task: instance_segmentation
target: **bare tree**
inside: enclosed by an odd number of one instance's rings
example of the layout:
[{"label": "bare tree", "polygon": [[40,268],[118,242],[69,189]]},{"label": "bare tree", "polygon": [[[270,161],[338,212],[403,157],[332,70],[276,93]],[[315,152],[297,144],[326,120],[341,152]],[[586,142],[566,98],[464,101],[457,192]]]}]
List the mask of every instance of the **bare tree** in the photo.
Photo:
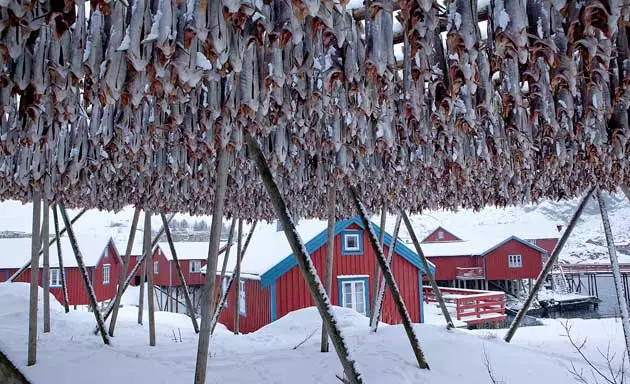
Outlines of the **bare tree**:
[{"label": "bare tree", "polygon": [[[617,353],[611,351],[610,341],[605,352],[598,348],[596,349],[600,355],[606,362],[606,368],[599,367],[585,354],[584,349],[587,342],[587,337],[582,340],[577,340],[572,336],[571,331],[572,326],[568,320],[561,322],[561,324],[571,345],[587,365],[587,368],[577,368],[573,362],[569,371],[577,382],[584,384],[597,384],[601,383],[618,384],[625,384],[625,356],[622,354],[620,359],[617,359]],[[619,366],[615,369],[616,360],[620,360]]]},{"label": "bare tree", "polygon": [[505,384],[505,382],[501,380],[497,379],[492,369],[491,361],[490,360],[486,350],[485,345],[483,346],[484,364],[485,365],[490,379],[493,384]]}]

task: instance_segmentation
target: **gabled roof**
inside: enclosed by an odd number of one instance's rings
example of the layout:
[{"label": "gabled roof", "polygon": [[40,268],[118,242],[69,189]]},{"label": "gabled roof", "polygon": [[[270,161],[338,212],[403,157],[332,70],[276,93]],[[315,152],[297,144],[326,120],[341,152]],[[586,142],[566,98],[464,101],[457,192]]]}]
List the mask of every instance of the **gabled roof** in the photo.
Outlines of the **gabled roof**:
[{"label": "gabled roof", "polygon": [[547,253],[547,251],[527,241],[521,239],[515,236],[511,236],[482,253],[481,256],[484,256],[500,247],[509,242],[513,240],[519,242],[524,245],[533,249],[541,253]]},{"label": "gabled roof", "polygon": [[547,253],[547,251],[531,243],[516,236],[512,236],[502,239],[483,237],[483,236],[473,240],[457,242],[433,242],[421,244],[421,247],[426,257],[442,257],[465,256],[483,256],[502,246],[509,241],[514,240],[519,242],[542,253]]},{"label": "gabled roof", "polygon": [[428,240],[427,239],[440,230],[451,235],[452,236],[456,238],[456,240],[439,240],[434,242],[447,242],[462,241],[462,239],[458,236],[447,230],[443,227],[442,226],[438,226],[438,227],[429,233],[421,242],[422,243],[423,243]]}]

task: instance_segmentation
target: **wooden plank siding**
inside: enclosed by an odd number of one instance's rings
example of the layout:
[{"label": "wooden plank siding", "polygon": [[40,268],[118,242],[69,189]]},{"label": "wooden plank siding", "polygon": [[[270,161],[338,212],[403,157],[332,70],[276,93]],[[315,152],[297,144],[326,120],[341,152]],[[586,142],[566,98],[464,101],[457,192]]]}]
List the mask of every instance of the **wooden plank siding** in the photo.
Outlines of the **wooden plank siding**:
[{"label": "wooden plank siding", "polygon": [[[271,322],[270,289],[269,287],[262,289],[260,280],[248,279],[244,279],[245,283],[245,289],[246,311],[245,315],[241,315],[239,319],[239,331],[242,333],[249,333],[255,331]],[[235,306],[234,297],[234,292],[237,284],[233,284],[228,294],[227,307],[223,309],[219,318],[219,322],[225,325],[229,330],[233,331]],[[217,287],[222,287],[219,276],[217,278]]]},{"label": "wooden plank siding", "polygon": [[548,254],[551,254],[552,252],[559,240],[558,238],[543,238],[539,239],[534,239],[533,242],[535,245],[547,251]]},{"label": "wooden plank siding", "polygon": [[[421,241],[423,243],[444,242],[461,241],[461,239],[450,232],[441,227],[438,227]],[[442,232],[443,236],[440,240],[439,232]]]},{"label": "wooden plank siding", "polygon": [[455,280],[457,275],[457,268],[483,267],[484,265],[482,256],[443,256],[439,257],[428,257],[428,260],[436,265],[436,274],[435,279],[439,281],[450,280]]},{"label": "wooden plank siding", "polygon": [[[542,256],[541,252],[516,240],[511,240],[493,250],[485,255],[486,259],[486,275],[488,280],[514,280],[521,279],[536,278],[542,269]],[[512,254],[520,254],[522,259],[522,267],[518,268],[510,268],[508,265],[508,256]]]}]

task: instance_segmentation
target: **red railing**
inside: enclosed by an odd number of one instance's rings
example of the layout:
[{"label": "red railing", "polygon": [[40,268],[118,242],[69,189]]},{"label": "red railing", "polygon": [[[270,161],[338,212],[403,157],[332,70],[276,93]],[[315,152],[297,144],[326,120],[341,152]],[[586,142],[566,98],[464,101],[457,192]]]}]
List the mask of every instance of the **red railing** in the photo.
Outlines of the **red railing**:
[{"label": "red railing", "polygon": [[[440,290],[445,302],[456,305],[456,314],[457,320],[463,320],[470,324],[487,321],[496,321],[505,318],[505,294],[501,292],[484,291],[476,290],[440,287]],[[428,286],[423,286],[423,291],[425,302],[436,302],[437,300],[432,288]],[[473,320],[478,318],[478,321]]]},{"label": "red railing", "polygon": [[484,271],[483,267],[456,267],[456,277],[459,278],[464,278],[483,279],[484,277]]}]

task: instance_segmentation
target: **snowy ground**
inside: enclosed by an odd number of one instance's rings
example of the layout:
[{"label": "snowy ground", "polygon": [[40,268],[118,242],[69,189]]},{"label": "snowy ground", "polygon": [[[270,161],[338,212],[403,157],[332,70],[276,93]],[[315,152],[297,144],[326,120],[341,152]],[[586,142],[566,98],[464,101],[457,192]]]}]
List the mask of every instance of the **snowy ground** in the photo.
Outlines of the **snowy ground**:
[{"label": "snowy ground", "polygon": [[[102,345],[100,338],[93,335],[94,319],[92,313],[80,312],[63,313],[57,302],[52,311],[52,334],[38,334],[38,361],[34,367],[26,367],[28,284],[0,284],[0,349],[7,354],[34,384],[47,383],[89,382],[95,384],[118,382],[153,383],[192,382],[197,341],[188,318],[179,314],[156,313],[157,347],[149,347],[147,327],[136,324],[137,309],[130,306],[121,309],[116,336],[109,347]],[[575,383],[569,371],[571,363],[582,364],[570,347],[557,321],[545,321],[545,327],[530,327],[519,330],[511,346],[499,339],[503,331],[446,331],[443,325],[426,324],[414,326],[432,370],[428,371],[418,370],[402,326],[382,326],[376,335],[367,330],[367,319],[353,312],[336,308],[336,314],[358,366],[367,383],[420,383],[449,384],[461,382],[490,383],[483,351],[487,353],[494,375],[506,384],[530,384],[534,382]],[[319,320],[313,307],[289,315],[253,334],[235,336],[220,327],[212,338],[207,383],[334,383],[339,381],[333,376],[342,372],[334,352],[323,354],[319,352]],[[596,347],[605,348],[612,339],[612,348],[619,350],[622,342],[620,323],[610,320],[574,321],[576,336],[589,335],[588,348],[595,355]],[[316,330],[315,334],[296,351],[292,348]]]}]

